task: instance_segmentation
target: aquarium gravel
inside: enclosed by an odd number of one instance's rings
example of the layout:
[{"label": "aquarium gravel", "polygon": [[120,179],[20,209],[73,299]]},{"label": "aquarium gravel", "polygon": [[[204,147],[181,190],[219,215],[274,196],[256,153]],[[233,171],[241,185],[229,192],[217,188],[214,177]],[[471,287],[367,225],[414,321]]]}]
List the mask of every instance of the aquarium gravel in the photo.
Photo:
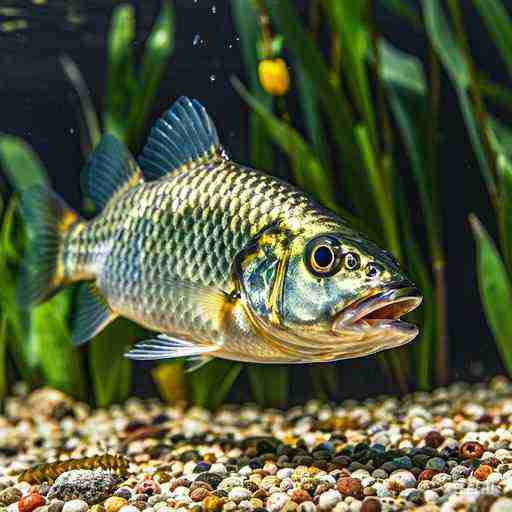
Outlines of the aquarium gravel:
[{"label": "aquarium gravel", "polygon": [[[283,411],[259,408],[255,405],[225,406],[216,412],[177,404],[170,406],[154,400],[129,399],[125,404],[95,410],[56,391],[44,388],[26,395],[20,387],[12,398],[6,399],[4,415],[0,417],[0,512],[114,512],[231,511],[262,512],[295,511],[374,512],[391,510],[512,512],[512,383],[499,376],[486,385],[457,384],[428,393],[416,393],[400,399],[385,397],[358,402],[351,400],[332,405],[315,401]],[[32,468],[38,464],[100,456],[109,453],[129,462],[119,470],[80,468],[80,462],[59,465],[48,482],[29,483]]]}]

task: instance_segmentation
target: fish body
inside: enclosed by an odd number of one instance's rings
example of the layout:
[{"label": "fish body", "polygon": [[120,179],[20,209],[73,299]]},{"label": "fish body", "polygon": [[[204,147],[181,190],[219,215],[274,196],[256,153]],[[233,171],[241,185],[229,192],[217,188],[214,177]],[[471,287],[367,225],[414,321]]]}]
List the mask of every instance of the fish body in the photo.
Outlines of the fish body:
[{"label": "fish body", "polygon": [[[249,362],[274,363],[317,362],[364,355],[405,343],[416,336],[417,328],[398,319],[419,304],[421,297],[391,256],[350,227],[347,222],[328,211],[302,191],[288,183],[231,161],[220,145],[214,125],[201,105],[182,97],[155,125],[137,164],[126,149],[111,136],[105,136],[89,160],[84,173],[87,193],[101,211],[93,220],[82,220],[47,189],[29,192],[22,203],[28,224],[33,226],[33,241],[45,240],[46,251],[27,257],[27,302],[39,302],[65,284],[85,280],[79,295],[72,337],[79,344],[91,338],[116,317],[121,315],[165,336],[137,345],[128,355],[134,358],[149,359],[173,357],[216,357]],[[388,314],[380,319],[375,310]]]}]

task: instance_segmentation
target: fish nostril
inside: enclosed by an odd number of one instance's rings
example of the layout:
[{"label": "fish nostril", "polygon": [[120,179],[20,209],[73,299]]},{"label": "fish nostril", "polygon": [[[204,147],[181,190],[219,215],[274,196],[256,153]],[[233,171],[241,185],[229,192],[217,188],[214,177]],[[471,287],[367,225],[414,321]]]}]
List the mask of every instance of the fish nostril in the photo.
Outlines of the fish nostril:
[{"label": "fish nostril", "polygon": [[366,267],[366,273],[369,278],[374,278],[376,277],[384,270],[382,266],[377,263],[373,262],[370,262]]}]

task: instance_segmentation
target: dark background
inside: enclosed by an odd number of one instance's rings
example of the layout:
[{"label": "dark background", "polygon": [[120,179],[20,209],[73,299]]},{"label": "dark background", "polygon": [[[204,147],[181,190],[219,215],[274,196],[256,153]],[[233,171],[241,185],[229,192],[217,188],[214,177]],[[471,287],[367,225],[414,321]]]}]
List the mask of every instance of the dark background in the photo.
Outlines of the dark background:
[{"label": "dark background", "polygon": [[[49,1],[45,4],[0,0],[0,24],[8,18],[10,8],[21,8],[28,25],[26,29],[12,32],[0,32],[0,132],[18,135],[32,145],[49,171],[54,187],[72,205],[79,209],[81,199],[79,175],[83,162],[78,136],[77,99],[59,64],[58,57],[64,52],[70,55],[79,66],[91,91],[96,108],[100,112],[106,72],[106,37],[111,8],[119,2],[92,0],[74,2],[69,0]],[[475,159],[460,114],[457,100],[448,81],[444,79],[442,93],[442,139],[439,169],[443,200],[444,232],[448,280],[448,313],[452,374],[455,379],[479,379],[501,370],[495,346],[485,322],[476,284],[473,241],[467,222],[467,215],[474,210],[489,229],[494,233],[494,219]],[[153,118],[182,94],[197,98],[206,106],[217,125],[222,140],[234,159],[247,162],[245,147],[247,110],[230,84],[230,75],[245,78],[238,39],[227,0],[174,0],[177,32],[174,52],[160,88],[153,112]],[[507,83],[506,75],[482,23],[468,1],[461,0],[473,53],[478,64],[494,79]],[[384,392],[374,357],[338,363],[343,389],[352,394]],[[376,2],[377,21],[383,34],[398,47],[423,58],[426,49],[424,36],[409,29],[405,23]],[[160,4],[157,0],[130,2],[137,7],[137,27],[136,52],[146,38]],[[135,389],[147,388],[146,367],[141,365]],[[294,384],[300,384],[304,374],[294,369]],[[403,155],[400,172],[409,172]],[[297,5],[304,11],[308,1],[297,1]]]}]

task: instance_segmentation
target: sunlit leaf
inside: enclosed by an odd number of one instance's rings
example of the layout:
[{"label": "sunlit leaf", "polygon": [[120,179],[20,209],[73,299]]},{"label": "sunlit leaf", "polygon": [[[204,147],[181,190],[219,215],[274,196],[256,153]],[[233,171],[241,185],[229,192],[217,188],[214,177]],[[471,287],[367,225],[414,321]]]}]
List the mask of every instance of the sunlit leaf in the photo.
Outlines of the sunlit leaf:
[{"label": "sunlit leaf", "polygon": [[174,361],[176,362],[162,363],[156,366],[152,371],[153,379],[157,386],[161,397],[168,403],[173,404],[177,402],[186,401],[188,396],[187,391],[187,384],[183,361]]},{"label": "sunlit leaf", "polygon": [[472,215],[470,221],[475,238],[477,250],[477,272],[481,298],[488,324],[492,330],[503,361],[508,373],[512,376],[512,345],[510,341],[512,337],[512,299],[512,285],[504,264],[492,240],[476,216]]}]

